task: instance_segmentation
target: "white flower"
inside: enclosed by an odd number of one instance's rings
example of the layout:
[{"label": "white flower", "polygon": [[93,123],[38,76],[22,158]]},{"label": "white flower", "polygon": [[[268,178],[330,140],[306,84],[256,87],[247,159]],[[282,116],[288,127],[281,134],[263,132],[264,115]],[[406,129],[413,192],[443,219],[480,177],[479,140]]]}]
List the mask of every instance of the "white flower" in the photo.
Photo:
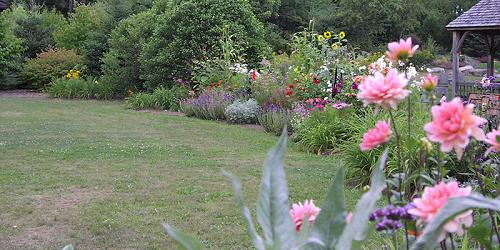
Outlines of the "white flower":
[{"label": "white flower", "polygon": [[362,66],[357,69],[361,71],[362,71],[366,70],[366,66]]},{"label": "white flower", "polygon": [[417,75],[417,71],[415,67],[411,66],[407,68],[407,75],[408,79],[410,79],[416,76]]}]

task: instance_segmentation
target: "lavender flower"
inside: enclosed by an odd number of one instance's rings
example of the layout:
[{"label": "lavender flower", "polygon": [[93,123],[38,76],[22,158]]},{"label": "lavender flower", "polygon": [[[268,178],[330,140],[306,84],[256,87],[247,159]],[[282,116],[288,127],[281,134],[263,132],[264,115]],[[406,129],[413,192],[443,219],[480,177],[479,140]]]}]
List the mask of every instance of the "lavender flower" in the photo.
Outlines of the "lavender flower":
[{"label": "lavender flower", "polygon": [[396,207],[390,205],[386,207],[375,210],[370,216],[369,220],[372,221],[377,222],[376,226],[376,230],[378,231],[391,230],[395,230],[401,228],[402,224],[399,220],[416,220],[415,216],[408,213],[408,210],[415,207],[411,202],[405,206],[401,207],[400,206]]},{"label": "lavender flower", "polygon": [[379,231],[392,230],[396,230],[402,227],[402,225],[399,221],[395,220],[388,219],[384,219],[382,220],[376,224],[376,230]]}]

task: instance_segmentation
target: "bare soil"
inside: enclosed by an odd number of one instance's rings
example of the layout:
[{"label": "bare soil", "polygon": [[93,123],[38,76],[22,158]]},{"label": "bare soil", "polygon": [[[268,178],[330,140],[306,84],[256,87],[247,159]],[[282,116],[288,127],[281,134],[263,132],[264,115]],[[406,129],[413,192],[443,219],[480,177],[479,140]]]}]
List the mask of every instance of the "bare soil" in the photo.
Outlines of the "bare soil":
[{"label": "bare soil", "polygon": [[0,98],[3,97],[21,97],[36,98],[43,99],[47,98],[47,94],[45,93],[40,92],[31,90],[8,90],[4,91],[0,91]]}]

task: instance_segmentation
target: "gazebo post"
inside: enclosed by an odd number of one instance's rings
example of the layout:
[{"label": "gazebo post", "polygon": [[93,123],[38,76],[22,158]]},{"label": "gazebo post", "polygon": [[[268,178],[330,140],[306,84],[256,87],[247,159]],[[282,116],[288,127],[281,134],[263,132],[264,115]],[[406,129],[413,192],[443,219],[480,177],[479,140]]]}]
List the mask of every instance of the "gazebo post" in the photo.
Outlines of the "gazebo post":
[{"label": "gazebo post", "polygon": [[489,52],[488,56],[487,71],[487,76],[493,76],[494,74],[494,62],[496,49],[495,44],[494,35],[492,34],[486,34],[485,39],[486,37],[486,43],[488,47],[488,52]]},{"label": "gazebo post", "polygon": [[454,98],[456,95],[456,88],[458,79],[459,63],[459,56],[458,45],[461,35],[459,31],[453,31],[453,35],[452,54],[452,94]]},{"label": "gazebo post", "polygon": [[462,31],[453,31],[453,35],[452,56],[452,94],[454,98],[456,95],[456,88],[458,80],[459,68],[459,57],[465,40],[470,33],[470,31],[460,32]]}]

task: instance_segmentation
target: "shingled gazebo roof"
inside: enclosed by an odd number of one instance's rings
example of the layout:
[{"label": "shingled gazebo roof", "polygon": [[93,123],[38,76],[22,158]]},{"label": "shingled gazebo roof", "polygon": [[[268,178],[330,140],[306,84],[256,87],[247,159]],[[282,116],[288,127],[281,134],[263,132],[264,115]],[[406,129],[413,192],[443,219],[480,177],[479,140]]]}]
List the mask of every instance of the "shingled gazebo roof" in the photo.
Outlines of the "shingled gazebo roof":
[{"label": "shingled gazebo roof", "polygon": [[446,27],[449,30],[500,30],[500,0],[481,0],[469,10],[465,12],[453,21],[449,23]]},{"label": "shingled gazebo roof", "polygon": [[2,11],[8,8],[10,3],[10,1],[8,0],[0,0],[0,11]]}]

